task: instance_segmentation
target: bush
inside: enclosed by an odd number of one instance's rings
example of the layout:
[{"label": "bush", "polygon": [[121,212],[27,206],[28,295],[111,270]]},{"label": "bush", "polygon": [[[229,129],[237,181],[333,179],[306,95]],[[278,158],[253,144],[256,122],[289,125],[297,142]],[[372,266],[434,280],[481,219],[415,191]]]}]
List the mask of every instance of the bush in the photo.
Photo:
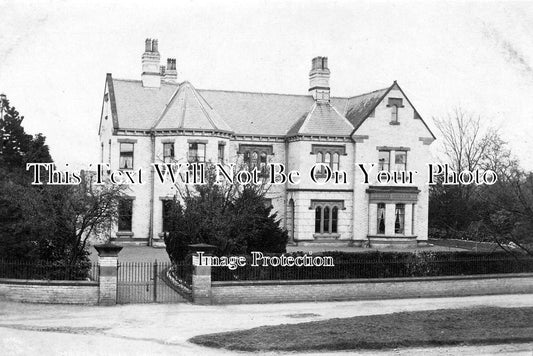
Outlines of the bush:
[{"label": "bush", "polygon": [[[524,254],[517,257],[513,257],[503,251],[494,253],[454,252],[443,252],[427,251],[414,253],[410,252],[382,252],[354,253],[333,251],[320,253],[320,255],[334,257],[334,267],[254,267],[250,266],[251,257],[247,258],[248,262],[246,266],[231,270],[226,267],[213,267],[212,272],[213,280],[218,281],[253,280],[291,280],[324,279],[379,278],[408,277],[447,276],[511,273],[533,272],[533,259]],[[303,255],[303,252],[283,254],[294,257]]]}]

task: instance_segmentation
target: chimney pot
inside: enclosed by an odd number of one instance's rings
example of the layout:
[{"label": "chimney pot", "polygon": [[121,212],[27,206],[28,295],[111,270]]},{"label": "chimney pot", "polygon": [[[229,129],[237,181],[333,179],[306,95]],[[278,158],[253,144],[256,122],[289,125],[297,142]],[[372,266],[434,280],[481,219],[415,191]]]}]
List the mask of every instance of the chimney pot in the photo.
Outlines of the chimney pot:
[{"label": "chimney pot", "polygon": [[153,88],[160,87],[161,78],[160,55],[158,51],[158,44],[156,39],[147,38],[145,41],[145,51],[142,56],[142,69],[141,76],[143,87],[151,87]]},{"label": "chimney pot", "polygon": [[317,102],[322,103],[329,102],[330,94],[329,80],[330,76],[330,72],[328,68],[328,58],[319,56],[312,59],[312,67],[309,73],[309,78],[310,82],[309,91],[313,97]]}]

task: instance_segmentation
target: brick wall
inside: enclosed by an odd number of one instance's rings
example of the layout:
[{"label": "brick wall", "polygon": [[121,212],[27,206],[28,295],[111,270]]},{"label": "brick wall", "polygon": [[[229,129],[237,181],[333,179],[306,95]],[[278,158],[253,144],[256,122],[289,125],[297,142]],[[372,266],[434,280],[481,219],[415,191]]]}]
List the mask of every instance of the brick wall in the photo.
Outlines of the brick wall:
[{"label": "brick wall", "polygon": [[444,277],[396,278],[357,280],[325,280],[303,281],[267,281],[231,282],[212,282],[212,304],[270,303],[284,302],[357,300],[429,297],[446,297],[480,295],[533,293],[533,274],[514,274],[512,275],[499,275]]},{"label": "brick wall", "polygon": [[98,283],[86,281],[50,281],[0,279],[0,300],[4,300],[21,302],[40,303],[69,304],[98,304]]}]

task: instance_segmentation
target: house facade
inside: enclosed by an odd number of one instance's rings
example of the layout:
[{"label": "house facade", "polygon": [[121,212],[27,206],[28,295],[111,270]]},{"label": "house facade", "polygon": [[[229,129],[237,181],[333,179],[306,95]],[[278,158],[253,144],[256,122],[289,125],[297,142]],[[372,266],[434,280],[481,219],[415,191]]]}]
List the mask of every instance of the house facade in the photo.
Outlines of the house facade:
[{"label": "house facade", "polygon": [[[326,56],[313,58],[306,95],[296,95],[196,89],[190,82],[178,82],[175,59],[168,59],[165,67],[161,66],[157,40],[146,39],[140,80],[117,79],[107,73],[99,129],[101,160],[114,170],[135,172],[142,167],[145,174],[143,184],[130,185],[128,196],[121,204],[119,222],[112,236],[116,243],[157,246],[162,244],[169,198],[175,196],[176,188],[171,182],[161,183],[151,164],[169,162],[220,162],[226,164],[239,161],[261,170],[269,163],[282,163],[287,171],[301,172],[298,182],[272,185],[266,194],[289,234],[291,242],[302,245],[313,244],[394,246],[423,244],[427,240],[428,206],[427,164],[431,158],[429,145],[436,139],[396,81],[386,88],[351,97],[331,97],[329,84],[330,72]],[[385,171],[381,178],[415,171],[413,179],[402,182],[378,181],[378,171]],[[328,172],[339,179],[328,179]],[[316,167],[312,178],[310,171]]]}]

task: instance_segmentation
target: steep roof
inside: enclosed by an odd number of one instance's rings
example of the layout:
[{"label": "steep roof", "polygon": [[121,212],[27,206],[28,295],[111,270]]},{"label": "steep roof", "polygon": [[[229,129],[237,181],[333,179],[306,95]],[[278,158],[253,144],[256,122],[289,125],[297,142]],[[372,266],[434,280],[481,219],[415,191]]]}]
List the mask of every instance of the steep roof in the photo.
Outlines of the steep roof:
[{"label": "steep roof", "polygon": [[113,122],[116,129],[135,129],[140,130],[161,129],[188,129],[225,131],[241,135],[291,136],[300,134],[338,136],[349,136],[358,128],[390,90],[396,86],[396,82],[387,88],[348,98],[331,98],[330,104],[317,104],[311,95],[299,95],[196,89],[188,81],[180,84],[162,83],[160,88],[144,88],[140,80],[113,79],[109,74],[107,78],[113,110]]},{"label": "steep roof", "polygon": [[160,88],[144,88],[141,81],[131,80],[112,79],[116,106],[116,111],[119,128],[128,129],[149,129],[154,120],[158,118],[162,111],[177,88],[175,84],[162,84]]},{"label": "steep roof", "polygon": [[206,90],[198,90],[202,95],[224,119],[233,129],[235,133],[247,135],[275,135],[284,136],[298,118],[307,113],[315,101],[311,96],[297,95],[288,95],[230,91]]},{"label": "steep roof", "polygon": [[364,94],[352,97],[346,100],[346,104],[342,113],[350,122],[355,128],[359,127],[362,122],[369,116],[374,109],[379,103],[390,89],[390,87]]},{"label": "steep roof", "polygon": [[152,129],[186,129],[209,130],[232,132],[231,128],[209,104],[196,90],[190,83],[184,82],[178,86],[173,95],[156,122],[153,124]]},{"label": "steep roof", "polygon": [[311,109],[307,115],[302,116],[288,132],[286,136],[303,135],[343,136],[349,136],[353,130],[353,127],[348,120],[337,111],[333,106],[328,103],[314,103]]}]

